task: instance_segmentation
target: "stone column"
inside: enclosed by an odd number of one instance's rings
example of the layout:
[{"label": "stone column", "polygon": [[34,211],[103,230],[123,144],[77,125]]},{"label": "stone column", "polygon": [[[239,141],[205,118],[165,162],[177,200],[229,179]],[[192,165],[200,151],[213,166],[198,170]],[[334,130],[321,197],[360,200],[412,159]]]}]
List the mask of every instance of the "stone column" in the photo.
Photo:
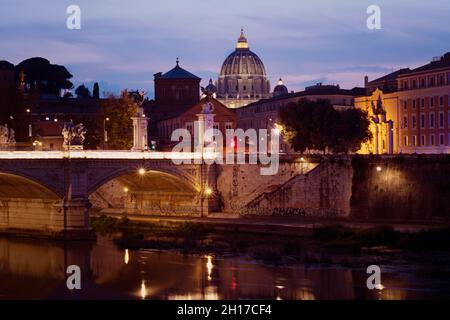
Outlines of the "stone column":
[{"label": "stone column", "polygon": [[136,117],[132,117],[133,123],[133,144],[132,151],[140,151],[147,150],[148,146],[147,128],[148,126],[148,119],[145,115],[142,107],[139,107]]}]

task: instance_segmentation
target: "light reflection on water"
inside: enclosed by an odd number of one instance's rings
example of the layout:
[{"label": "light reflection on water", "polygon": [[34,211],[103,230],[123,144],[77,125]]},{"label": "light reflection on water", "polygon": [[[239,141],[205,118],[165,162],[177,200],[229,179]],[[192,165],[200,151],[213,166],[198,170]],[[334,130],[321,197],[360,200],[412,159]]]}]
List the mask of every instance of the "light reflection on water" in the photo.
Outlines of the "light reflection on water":
[{"label": "light reflection on water", "polygon": [[[444,289],[445,279],[424,280],[410,272],[406,274],[394,268],[382,274],[383,290],[367,290],[366,285],[367,276],[364,270],[322,265],[272,266],[242,258],[223,258],[216,256],[184,255],[174,252],[166,252],[147,250],[124,250],[117,248],[109,239],[99,238],[96,244],[76,243],[39,242],[31,240],[0,239],[0,299],[42,298],[143,299],[293,299],[304,300],[327,299],[396,299],[441,298],[450,297],[449,289]],[[82,272],[82,290],[70,292],[65,286],[65,269],[72,264],[80,265]]]}]

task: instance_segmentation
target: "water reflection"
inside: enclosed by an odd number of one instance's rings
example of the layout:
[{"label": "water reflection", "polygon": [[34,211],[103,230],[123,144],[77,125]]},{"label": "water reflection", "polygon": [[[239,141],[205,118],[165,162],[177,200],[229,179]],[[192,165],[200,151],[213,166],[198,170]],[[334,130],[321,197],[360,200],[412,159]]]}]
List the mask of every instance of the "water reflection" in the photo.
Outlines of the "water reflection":
[{"label": "water reflection", "polygon": [[[0,239],[0,299],[42,298],[131,299],[294,299],[303,300],[326,299],[386,299],[441,298],[450,297],[449,287],[446,279],[435,279],[428,281],[417,276],[413,272],[405,273],[399,270],[391,270],[387,273],[383,273],[382,281],[384,286],[381,290],[368,290],[366,286],[367,276],[363,270],[321,265],[272,266],[241,258],[222,258],[210,255],[204,256],[184,255],[174,252],[163,252],[148,250],[122,250],[117,248],[110,239],[99,238],[96,244],[76,243],[65,243],[11,239]],[[65,269],[72,264],[80,265],[82,272],[82,291],[69,291],[65,285]]]},{"label": "water reflection", "polygon": [[140,293],[141,298],[144,299],[147,297],[147,290],[145,284],[145,280],[142,280],[141,284]]}]

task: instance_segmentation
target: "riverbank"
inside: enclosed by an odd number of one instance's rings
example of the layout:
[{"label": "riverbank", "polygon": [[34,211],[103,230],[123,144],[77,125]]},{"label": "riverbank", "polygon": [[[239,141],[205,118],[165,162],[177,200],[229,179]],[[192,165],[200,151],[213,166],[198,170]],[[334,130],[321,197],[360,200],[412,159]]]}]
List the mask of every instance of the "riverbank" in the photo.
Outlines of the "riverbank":
[{"label": "riverbank", "polygon": [[[98,234],[114,234],[114,241],[123,249],[141,249],[176,250],[185,253],[205,255],[210,254],[222,256],[243,256],[253,259],[276,264],[319,263],[349,265],[359,267],[374,264],[392,264],[394,260],[402,260],[407,256],[410,261],[430,261],[429,267],[440,264],[449,265],[448,253],[450,249],[450,245],[447,240],[450,235],[450,228],[430,228],[411,232],[399,231],[390,226],[374,226],[366,228],[356,228],[334,223],[330,224],[305,223],[293,233],[294,227],[280,225],[272,226],[274,232],[263,232],[264,229],[255,230],[243,222],[235,221],[233,229],[230,222],[221,222],[198,223],[196,219],[185,220],[158,218],[116,218],[108,216],[92,217],[91,225]],[[288,227],[291,233],[279,233],[282,228]],[[250,232],[243,232],[246,228],[250,228]],[[262,228],[270,228],[263,224]]]},{"label": "riverbank", "polygon": [[[133,222],[140,223],[144,223],[159,224],[163,226],[176,226],[187,222],[200,224],[213,227],[217,231],[226,231],[243,233],[256,234],[289,235],[308,235],[316,228],[333,224],[337,224],[351,229],[360,230],[387,225],[399,232],[412,233],[436,229],[437,228],[450,227],[450,223],[425,223],[421,222],[409,223],[387,223],[383,221],[377,222],[368,222],[338,218],[332,219],[301,217],[303,218],[289,217],[275,217],[271,216],[267,217],[249,217],[229,214],[213,213],[207,217],[171,216],[136,215],[130,214],[126,215],[127,219]],[[108,213],[107,216],[118,219],[124,218],[123,214]],[[101,213],[94,216],[101,216]]]}]

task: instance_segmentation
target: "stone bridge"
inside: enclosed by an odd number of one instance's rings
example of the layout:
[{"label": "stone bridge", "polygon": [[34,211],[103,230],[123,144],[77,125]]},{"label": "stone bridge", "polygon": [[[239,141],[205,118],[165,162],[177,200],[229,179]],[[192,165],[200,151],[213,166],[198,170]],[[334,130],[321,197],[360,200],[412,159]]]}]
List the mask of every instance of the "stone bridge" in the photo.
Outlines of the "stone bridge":
[{"label": "stone bridge", "polygon": [[[163,208],[176,212],[183,208],[191,214],[203,216],[216,209],[217,203],[214,196],[216,188],[216,166],[204,164],[193,154],[176,155],[172,153],[152,152],[76,151],[62,152],[0,152],[0,230],[16,233],[20,230],[43,232],[55,235],[78,236],[89,233],[89,211],[92,206],[91,199],[98,202],[97,190],[109,184],[117,186],[114,191],[118,197],[139,199],[155,210]],[[191,164],[175,165],[173,158],[191,160]]]},{"label": "stone bridge", "polygon": [[[196,153],[104,151],[36,152],[2,152],[0,154],[0,232],[49,234],[53,236],[82,236],[90,233],[89,214],[93,212],[98,213],[193,216],[204,217],[216,212],[226,215],[267,216],[293,216],[348,217],[353,210],[351,204],[353,182],[354,170],[351,157],[344,156],[280,155],[279,169],[276,175],[260,175],[261,164],[208,164]],[[182,164],[175,164],[174,160],[190,160]]]}]

